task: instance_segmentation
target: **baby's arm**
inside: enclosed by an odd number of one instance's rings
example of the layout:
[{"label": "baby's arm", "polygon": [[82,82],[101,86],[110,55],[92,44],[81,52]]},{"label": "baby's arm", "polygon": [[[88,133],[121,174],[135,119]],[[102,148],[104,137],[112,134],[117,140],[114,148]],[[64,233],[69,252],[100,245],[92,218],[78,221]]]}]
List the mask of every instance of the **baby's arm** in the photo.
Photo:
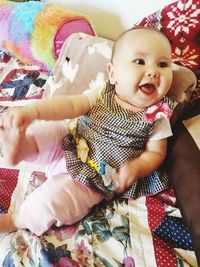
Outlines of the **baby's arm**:
[{"label": "baby's arm", "polygon": [[125,162],[121,167],[116,178],[117,178],[117,182],[118,187],[116,191],[117,193],[121,193],[123,192],[134,184],[138,179],[138,178],[146,175],[157,169],[163,162],[165,158],[166,154],[167,146],[167,139],[162,139],[154,141],[150,140],[149,140],[146,145],[145,151],[138,157],[131,160]]},{"label": "baby's arm", "polygon": [[36,118],[36,119],[49,120],[58,120],[74,118],[84,114],[90,110],[90,104],[88,99],[85,95],[81,95],[65,96],[61,95],[63,96],[56,96],[50,99],[43,100],[39,101],[33,105],[33,107],[37,113]]},{"label": "baby's arm", "polygon": [[89,101],[86,96],[79,95],[77,96],[59,96],[51,99],[38,101],[31,105],[23,107],[10,109],[8,112],[3,113],[0,117],[0,137],[2,141],[3,150],[5,154],[4,155],[8,163],[12,165],[16,165],[20,161],[37,155],[39,151],[33,135],[27,133],[26,130],[27,126],[35,119],[53,120],[60,120],[66,118],[70,118],[78,116],[90,110],[90,105]]},{"label": "baby's arm", "polygon": [[15,127],[20,128],[26,128],[32,121],[37,119],[46,120],[60,120],[69,118],[73,118],[82,115],[90,110],[90,105],[89,101],[87,97],[83,95],[67,96],[61,96],[57,96],[53,98],[40,100],[33,104],[24,107],[16,108],[12,109],[1,116],[0,121],[0,128],[11,128]]}]

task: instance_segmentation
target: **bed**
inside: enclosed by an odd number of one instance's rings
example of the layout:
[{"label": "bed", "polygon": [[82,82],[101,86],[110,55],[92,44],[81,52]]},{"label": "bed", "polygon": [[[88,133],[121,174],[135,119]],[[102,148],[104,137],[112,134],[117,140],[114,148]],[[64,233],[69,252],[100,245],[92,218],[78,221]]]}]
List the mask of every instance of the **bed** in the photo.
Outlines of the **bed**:
[{"label": "bed", "polygon": [[[166,190],[154,196],[141,197],[135,200],[115,199],[109,203],[105,201],[96,207],[81,221],[71,226],[53,227],[39,237],[26,230],[19,230],[12,233],[0,235],[0,266],[4,267],[37,266],[45,267],[96,266],[117,267],[121,266],[132,267],[179,267],[198,266],[194,249],[198,250],[196,238],[188,211],[189,207],[185,212],[185,204],[189,200],[180,196],[181,183],[176,181],[179,173],[173,163],[180,157],[184,156],[177,147],[177,141],[182,132],[181,127],[187,132],[187,137],[183,142],[191,141],[194,148],[190,155],[190,160],[195,150],[197,159],[199,155],[199,112],[200,90],[199,81],[200,77],[199,68],[199,27],[200,5],[199,0],[180,0],[142,19],[137,24],[155,27],[164,32],[171,41],[174,63],[184,66],[193,71],[188,76],[184,73],[175,80],[177,91],[185,86],[190,97],[178,111],[173,126],[175,134],[170,143],[166,165],[172,185]],[[0,38],[0,113],[4,112],[11,107],[24,105],[45,97],[52,97],[56,94],[67,93],[78,93],[87,88],[98,86],[106,79],[106,73],[105,66],[110,56],[112,41],[97,36],[87,16],[73,12],[57,6],[40,2],[8,3],[0,0],[0,25],[1,29]],[[14,167],[8,166],[0,147],[0,212],[3,213],[17,209],[26,196],[46,179],[43,170],[39,166],[23,162]],[[50,8],[51,12],[57,10],[58,14],[62,14],[59,20],[50,27],[48,23],[37,24],[39,30],[34,33],[34,17],[28,20],[27,15],[31,17],[46,8]],[[11,16],[13,10],[20,13],[19,18],[15,16],[15,23],[10,19],[8,24],[14,26],[8,29],[5,17]],[[23,32],[21,27],[17,32],[17,26],[26,25],[24,15],[28,22],[32,21],[32,25]],[[199,178],[199,168],[195,166],[193,176]],[[178,168],[186,167],[190,163],[188,158]],[[59,85],[57,90],[52,90],[52,83]],[[49,27],[49,34],[41,37],[48,30],[44,27]],[[21,41],[17,40],[16,32],[20,35]],[[188,176],[179,178],[185,181]],[[190,83],[182,85],[183,80]],[[45,47],[43,43],[52,45]],[[46,12],[45,16],[53,13]],[[199,205],[194,202],[190,205]],[[182,175],[189,174],[185,171]],[[63,68],[66,74],[63,76]],[[88,54],[86,58],[86,49]]]}]

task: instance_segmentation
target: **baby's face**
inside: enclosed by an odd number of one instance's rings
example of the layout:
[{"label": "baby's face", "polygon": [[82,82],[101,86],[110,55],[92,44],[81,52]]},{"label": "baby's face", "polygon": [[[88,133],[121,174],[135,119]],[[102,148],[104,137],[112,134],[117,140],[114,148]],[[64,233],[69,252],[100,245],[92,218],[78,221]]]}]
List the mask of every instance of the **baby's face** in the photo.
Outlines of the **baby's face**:
[{"label": "baby's face", "polygon": [[114,57],[113,62],[108,67],[110,82],[115,85],[116,95],[120,100],[124,102],[126,107],[133,106],[139,108],[145,108],[157,102],[166,95],[171,85],[172,81],[171,52],[171,48],[169,43],[164,36],[159,33],[153,31],[141,29],[137,29],[127,33],[127,35],[118,48]]}]

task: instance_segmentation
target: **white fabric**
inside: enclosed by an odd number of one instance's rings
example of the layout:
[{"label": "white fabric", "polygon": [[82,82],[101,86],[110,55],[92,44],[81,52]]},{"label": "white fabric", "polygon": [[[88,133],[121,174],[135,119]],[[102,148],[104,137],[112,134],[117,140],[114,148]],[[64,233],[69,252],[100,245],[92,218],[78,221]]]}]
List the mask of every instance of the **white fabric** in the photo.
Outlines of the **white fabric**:
[{"label": "white fabric", "polygon": [[168,118],[162,118],[156,121],[152,132],[149,139],[152,141],[154,141],[170,137],[173,134],[171,128],[170,122]]}]

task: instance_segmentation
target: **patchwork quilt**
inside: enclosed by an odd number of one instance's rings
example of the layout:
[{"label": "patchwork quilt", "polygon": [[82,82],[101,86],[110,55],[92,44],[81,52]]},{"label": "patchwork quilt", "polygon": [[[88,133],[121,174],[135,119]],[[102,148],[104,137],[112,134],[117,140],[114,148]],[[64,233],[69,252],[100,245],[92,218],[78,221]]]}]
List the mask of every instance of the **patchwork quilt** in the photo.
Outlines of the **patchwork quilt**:
[{"label": "patchwork quilt", "polygon": [[[197,266],[190,235],[177,208],[173,190],[171,188],[154,196],[141,197],[135,200],[117,199],[110,202],[104,202],[96,207],[81,221],[71,226],[53,227],[39,238],[27,230],[19,230],[12,233],[0,235],[0,266],[4,267],[37,266],[45,267],[84,266],[90,267],[95,266],[117,267],[121,266],[132,267],[167,267],[182,267]],[[43,97],[45,93],[45,87],[50,74],[42,71],[39,67],[26,65],[7,55],[2,52],[0,56],[0,113],[4,112],[11,107],[25,105]],[[7,165],[4,160],[2,150],[0,150],[0,213],[15,210],[19,206],[29,193],[44,182],[46,178],[42,170],[37,166],[33,164],[22,163],[14,168]]]}]

